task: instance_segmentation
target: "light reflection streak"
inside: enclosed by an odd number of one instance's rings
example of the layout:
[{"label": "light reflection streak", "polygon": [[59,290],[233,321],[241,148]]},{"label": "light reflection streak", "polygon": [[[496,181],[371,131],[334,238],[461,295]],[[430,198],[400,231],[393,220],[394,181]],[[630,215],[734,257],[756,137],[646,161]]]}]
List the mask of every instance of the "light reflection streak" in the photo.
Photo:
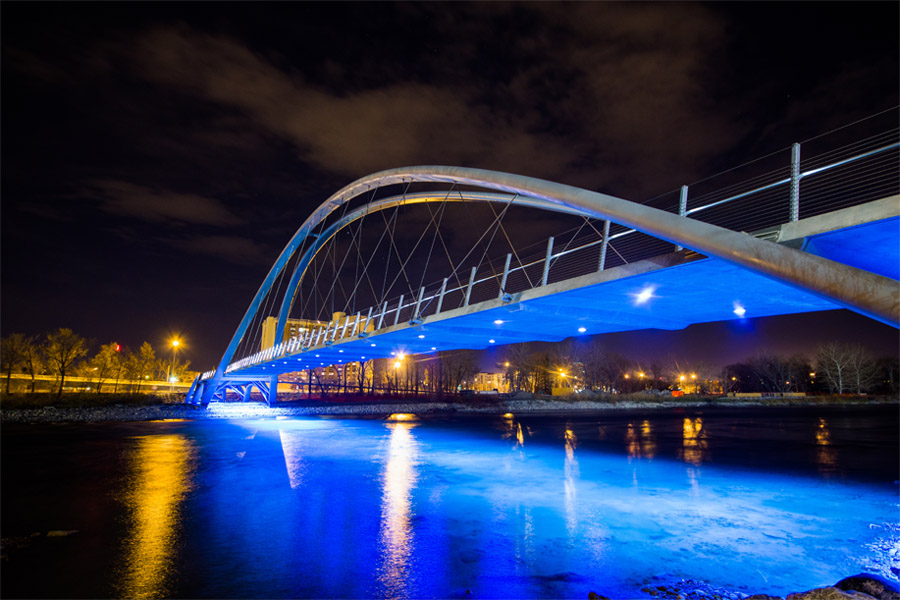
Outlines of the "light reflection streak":
[{"label": "light reflection streak", "polygon": [[644,420],[641,426],[639,435],[632,423],[628,423],[625,434],[626,450],[629,459],[638,458],[643,458],[652,459],[655,455],[656,445],[651,426],[648,420]]},{"label": "light reflection streak", "polygon": [[279,433],[287,472],[291,488],[296,489],[302,485],[303,477],[306,468],[306,464],[303,458],[304,454],[303,450],[303,431],[297,431],[280,429]]},{"label": "light reflection streak", "polygon": [[656,448],[655,439],[652,433],[651,426],[648,420],[643,420],[641,428],[641,451],[644,458],[652,459],[655,455]]},{"label": "light reflection streak", "polygon": [[416,465],[419,452],[417,442],[411,432],[416,424],[405,422],[398,422],[385,425],[391,430],[387,462],[383,475],[382,508],[378,578],[384,589],[384,597],[390,598],[405,597],[409,596],[408,581],[411,568],[410,561],[414,546],[413,533],[411,523],[411,493],[415,486],[417,477]]},{"label": "light reflection streak", "polygon": [[131,513],[131,527],[125,543],[125,571],[119,584],[120,596],[130,598],[157,598],[170,596],[169,581],[178,534],[181,500],[189,488],[193,450],[189,441],[181,434],[145,436],[138,438],[132,459],[133,471],[125,497],[125,501]]},{"label": "light reflection streak", "polygon": [[578,462],[575,457],[575,449],[577,446],[577,438],[575,434],[571,429],[567,428],[565,432],[565,449],[566,455],[564,467],[565,481],[565,502],[567,529],[570,536],[574,536],[577,525],[576,510],[576,481],[580,474]]},{"label": "light reflection streak", "polygon": [[816,431],[817,458],[818,468],[819,472],[827,476],[834,474],[837,466],[837,454],[831,442],[827,420],[820,417]]},{"label": "light reflection streak", "polygon": [[706,433],[703,429],[703,422],[701,416],[694,419],[685,417],[683,420],[683,440],[682,457],[685,462],[695,466],[700,466],[704,460],[708,458],[708,447],[706,437]]}]

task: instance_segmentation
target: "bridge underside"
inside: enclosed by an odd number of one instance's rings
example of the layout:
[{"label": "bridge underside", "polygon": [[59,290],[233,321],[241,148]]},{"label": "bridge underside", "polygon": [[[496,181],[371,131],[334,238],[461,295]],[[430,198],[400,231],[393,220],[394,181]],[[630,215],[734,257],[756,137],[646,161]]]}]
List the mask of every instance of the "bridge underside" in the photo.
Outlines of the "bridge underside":
[{"label": "bridge underside", "polygon": [[[492,346],[527,341],[560,341],[568,337],[653,328],[675,330],[699,323],[836,309],[842,307],[815,295],[717,259],[708,258],[688,252],[679,252],[606,270],[523,292],[506,301],[501,297],[428,317],[420,324],[401,323],[362,337],[345,338],[330,345],[317,346],[227,374],[232,386],[241,382],[269,382],[278,374],[357,361],[391,357],[397,354],[424,354],[453,349],[484,349]],[[897,280],[900,275],[900,218],[894,217],[866,223],[852,223],[839,217],[784,226],[778,237],[780,242]],[[269,390],[255,383],[267,397]]]},{"label": "bridge underside", "polygon": [[[445,350],[486,348],[526,341],[556,342],[575,336],[645,329],[682,329],[691,324],[837,309],[844,307],[813,293],[721,260],[684,250],[539,287],[505,298],[497,298],[426,317],[421,323],[400,323],[362,336],[347,337],[325,345],[316,346],[227,373],[209,397],[224,401],[231,393],[246,401],[255,387],[270,404],[274,403],[278,374],[406,354],[427,354]],[[779,229],[758,234],[779,243],[894,280],[900,279],[900,198],[895,197],[783,225]],[[187,401],[201,398],[210,380],[196,382]]]}]

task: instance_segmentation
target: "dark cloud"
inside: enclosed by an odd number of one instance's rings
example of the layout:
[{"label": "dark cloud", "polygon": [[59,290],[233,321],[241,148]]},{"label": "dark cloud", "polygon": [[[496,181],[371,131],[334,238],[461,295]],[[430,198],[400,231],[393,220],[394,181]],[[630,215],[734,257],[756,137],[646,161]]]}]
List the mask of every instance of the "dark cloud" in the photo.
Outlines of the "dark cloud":
[{"label": "dark cloud", "polygon": [[182,239],[166,239],[162,242],[191,254],[201,254],[217,258],[240,265],[271,265],[277,257],[276,253],[250,239],[237,236],[225,235],[192,235],[191,237]]},{"label": "dark cloud", "polygon": [[90,189],[100,201],[100,209],[112,214],[136,218],[154,223],[200,224],[211,225],[235,225],[241,221],[217,200],[190,194],[182,194],[169,191],[153,190],[127,182],[111,180],[94,180],[89,182]]}]

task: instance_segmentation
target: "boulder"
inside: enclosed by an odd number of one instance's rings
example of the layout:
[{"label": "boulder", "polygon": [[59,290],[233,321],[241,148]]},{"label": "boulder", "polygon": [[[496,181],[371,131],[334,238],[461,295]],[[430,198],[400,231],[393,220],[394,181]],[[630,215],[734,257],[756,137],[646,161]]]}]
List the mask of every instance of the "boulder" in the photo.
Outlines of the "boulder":
[{"label": "boulder", "polygon": [[863,593],[855,591],[844,591],[834,587],[823,587],[803,592],[788,594],[785,600],[873,600],[873,597]]},{"label": "boulder", "polygon": [[863,573],[843,579],[834,586],[840,590],[860,592],[868,595],[879,600],[900,600],[900,592],[896,586],[881,577],[871,574]]}]

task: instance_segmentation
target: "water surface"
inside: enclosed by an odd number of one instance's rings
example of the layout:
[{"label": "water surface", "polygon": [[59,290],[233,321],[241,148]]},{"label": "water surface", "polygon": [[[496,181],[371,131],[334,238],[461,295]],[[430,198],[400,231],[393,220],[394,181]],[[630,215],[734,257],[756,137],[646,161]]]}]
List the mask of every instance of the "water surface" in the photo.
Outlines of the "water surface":
[{"label": "water surface", "polygon": [[[731,409],[553,416],[405,420],[318,418],[156,422],[79,425],[4,425],[2,441],[3,538],[43,534],[10,553],[3,565],[3,597],[506,598],[586,598],[589,591],[620,598],[648,597],[640,589],[650,582],[692,579],[735,590],[780,594],[831,584],[848,575],[867,570],[896,580],[900,545],[898,509],[898,412],[896,406],[843,409]],[[79,531],[66,537],[44,537],[50,530]]]}]

